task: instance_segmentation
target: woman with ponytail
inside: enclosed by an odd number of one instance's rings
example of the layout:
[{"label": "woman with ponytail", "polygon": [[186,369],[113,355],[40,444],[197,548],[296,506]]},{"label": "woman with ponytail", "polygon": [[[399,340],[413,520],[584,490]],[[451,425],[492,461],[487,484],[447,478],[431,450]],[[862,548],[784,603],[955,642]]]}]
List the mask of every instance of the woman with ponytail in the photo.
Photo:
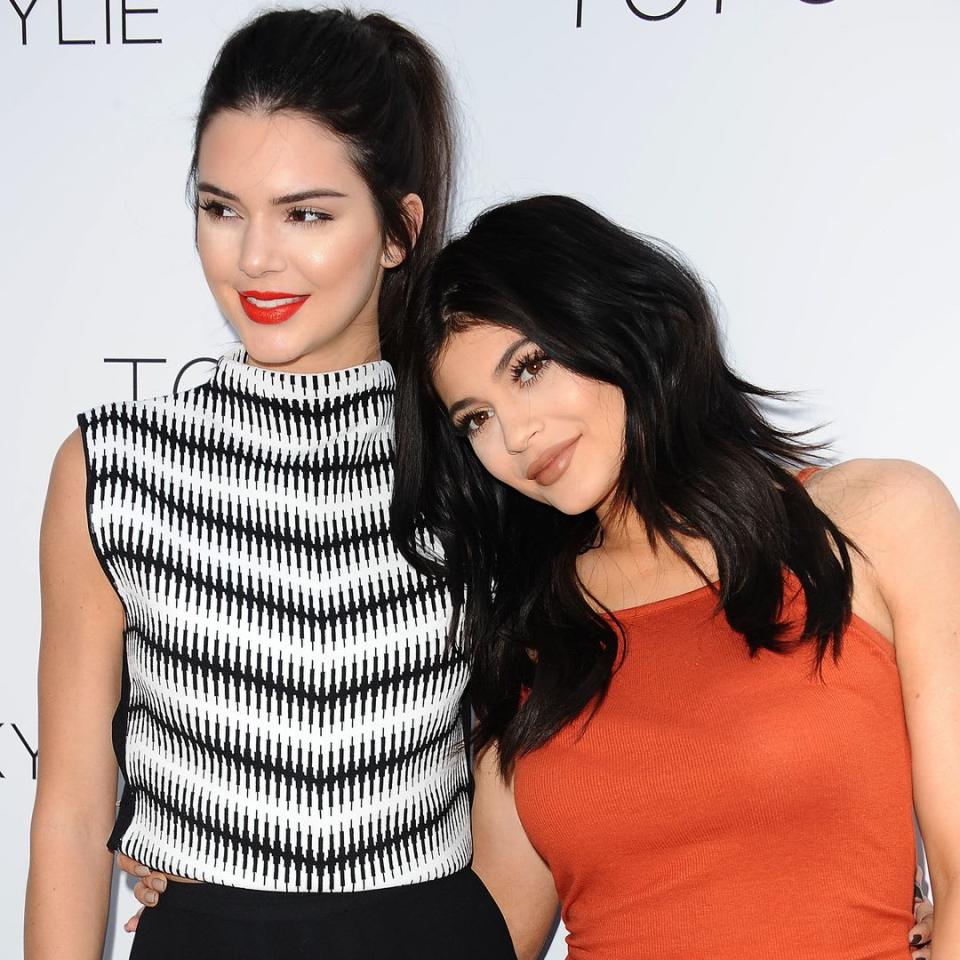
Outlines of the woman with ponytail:
[{"label": "woman with ponytail", "polygon": [[[25,937],[27,960],[92,960],[100,956],[107,922],[113,850],[145,879],[138,892],[161,902],[140,919],[131,957],[263,960],[273,957],[511,959],[515,954],[504,918],[471,867],[470,776],[464,745],[467,654],[449,638],[449,602],[443,584],[414,570],[397,552],[390,534],[394,375],[388,359],[415,280],[445,235],[453,153],[450,104],[442,69],[424,41],[385,16],[293,9],[260,16],[229,38],[216,60],[201,99],[190,180],[200,261],[215,300],[240,341],[201,387],[158,399],[112,404],[84,413],[54,462],[41,536],[43,626],[40,664],[41,770],[32,826]],[[553,914],[552,888],[541,909],[540,932]],[[125,784],[115,806],[118,763]]]}]

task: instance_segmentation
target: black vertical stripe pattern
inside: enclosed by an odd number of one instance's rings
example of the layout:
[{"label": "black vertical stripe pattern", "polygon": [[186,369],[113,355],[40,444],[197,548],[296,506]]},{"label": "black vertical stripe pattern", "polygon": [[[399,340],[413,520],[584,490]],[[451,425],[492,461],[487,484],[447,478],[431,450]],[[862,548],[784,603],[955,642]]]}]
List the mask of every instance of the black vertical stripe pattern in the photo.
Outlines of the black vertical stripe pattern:
[{"label": "black vertical stripe pattern", "polygon": [[346,892],[420,882],[452,874],[470,861],[468,774],[460,713],[468,666],[461,650],[447,641],[449,605],[443,585],[418,575],[395,551],[388,528],[392,479],[394,374],[384,360],[320,375],[281,374],[250,366],[239,349],[220,360],[211,380],[195,389],[159,399],[103,406],[79,417],[87,460],[89,521],[94,547],[122,601],[126,617],[124,683],[115,723],[115,743],[127,785],[110,846],[161,870],[209,882],[261,890]]}]

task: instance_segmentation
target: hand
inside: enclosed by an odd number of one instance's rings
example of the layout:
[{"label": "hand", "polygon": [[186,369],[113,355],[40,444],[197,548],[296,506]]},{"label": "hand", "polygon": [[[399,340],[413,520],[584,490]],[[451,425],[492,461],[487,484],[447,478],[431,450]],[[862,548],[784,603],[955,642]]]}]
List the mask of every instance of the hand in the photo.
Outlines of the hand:
[{"label": "hand", "polygon": [[124,872],[136,878],[137,882],[134,888],[134,894],[137,900],[143,905],[138,912],[124,924],[124,930],[128,932],[134,932],[137,928],[144,907],[153,907],[159,902],[160,895],[165,891],[167,883],[166,874],[153,872],[147,867],[119,852],[116,859],[117,866]]},{"label": "hand", "polygon": [[916,923],[909,933],[912,960],[930,960],[931,955],[934,920],[934,910],[933,905],[929,900],[924,898],[922,889],[923,873],[918,865],[915,880],[915,906],[914,911]]}]

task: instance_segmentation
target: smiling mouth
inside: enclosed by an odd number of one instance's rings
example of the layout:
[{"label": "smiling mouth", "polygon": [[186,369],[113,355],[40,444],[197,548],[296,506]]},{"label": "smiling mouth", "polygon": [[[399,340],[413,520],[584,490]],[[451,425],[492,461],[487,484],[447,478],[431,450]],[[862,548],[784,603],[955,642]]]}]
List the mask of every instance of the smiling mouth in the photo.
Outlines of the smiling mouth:
[{"label": "smiling mouth", "polygon": [[306,299],[302,296],[293,296],[277,298],[263,298],[250,295],[244,294],[244,298],[249,302],[257,306],[267,308],[285,306]]},{"label": "smiling mouth", "polygon": [[251,291],[238,291],[241,307],[249,319],[258,324],[272,325],[282,323],[292,317],[308,299],[310,295],[296,295],[285,292]]},{"label": "smiling mouth", "polygon": [[580,438],[580,435],[570,440],[559,443],[549,448],[530,465],[527,472],[527,479],[535,482],[541,486],[548,486],[556,482],[567,471]]}]

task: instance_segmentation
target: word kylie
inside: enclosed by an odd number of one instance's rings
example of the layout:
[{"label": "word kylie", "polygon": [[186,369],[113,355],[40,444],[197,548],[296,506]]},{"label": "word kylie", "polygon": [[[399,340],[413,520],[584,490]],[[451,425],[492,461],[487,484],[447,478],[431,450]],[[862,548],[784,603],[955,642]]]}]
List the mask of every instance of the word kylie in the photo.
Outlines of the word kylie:
[{"label": "word kylie", "polygon": [[[103,0],[103,28],[102,41],[109,45],[114,42],[112,4],[119,3],[120,40],[121,44],[158,44],[163,42],[160,38],[133,37],[129,36],[128,23],[130,18],[139,15],[155,15],[160,11],[156,8],[130,7],[127,0]],[[83,45],[97,45],[98,39],[67,37],[68,30],[65,26],[65,7],[85,6],[88,12],[94,0],[85,0],[79,4],[74,0],[57,0],[58,43],[62,46]],[[7,0],[19,19],[22,45],[28,45],[28,21],[38,4],[38,0],[19,0]]]}]

